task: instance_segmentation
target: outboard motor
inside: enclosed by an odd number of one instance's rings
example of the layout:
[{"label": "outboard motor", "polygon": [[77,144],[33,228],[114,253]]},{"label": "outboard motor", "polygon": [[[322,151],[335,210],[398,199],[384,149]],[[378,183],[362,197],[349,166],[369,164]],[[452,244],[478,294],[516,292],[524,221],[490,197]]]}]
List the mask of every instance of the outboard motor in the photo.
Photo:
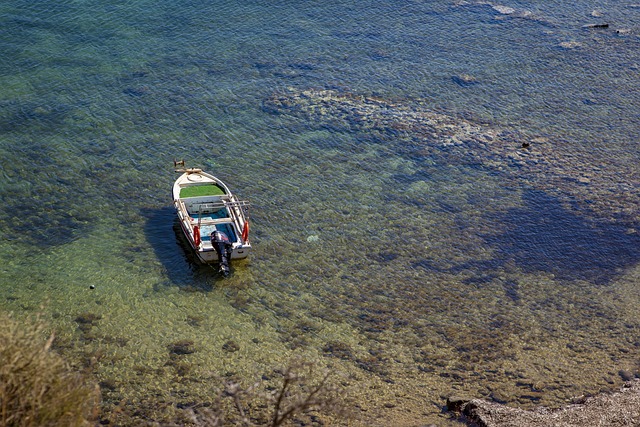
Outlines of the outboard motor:
[{"label": "outboard motor", "polygon": [[231,255],[232,249],[232,245],[229,239],[226,234],[220,231],[216,230],[211,235],[211,241],[214,248],[218,256],[219,262],[219,273],[226,277],[230,274],[229,261]]}]

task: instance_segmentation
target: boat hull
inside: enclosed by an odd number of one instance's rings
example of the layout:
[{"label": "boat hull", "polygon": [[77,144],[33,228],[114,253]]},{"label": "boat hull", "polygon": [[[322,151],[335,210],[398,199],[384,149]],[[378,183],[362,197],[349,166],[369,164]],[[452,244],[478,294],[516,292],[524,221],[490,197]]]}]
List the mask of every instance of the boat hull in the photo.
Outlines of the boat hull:
[{"label": "boat hull", "polygon": [[222,181],[210,174],[204,172],[199,169],[187,169],[175,182],[173,188],[173,195],[174,205],[182,231],[199,260],[204,263],[216,263],[220,261],[212,241],[212,233],[217,232],[223,233],[229,241],[230,260],[247,258],[251,250],[251,244],[248,237],[249,222],[248,217],[248,203],[237,199]]},{"label": "boat hull", "polygon": [[[180,221],[181,229],[191,248],[195,253],[199,260],[204,263],[215,263],[220,262],[216,251],[212,248],[205,249],[200,247],[196,248],[193,236],[190,231],[186,229],[182,221]],[[231,260],[247,258],[250,252],[251,245],[244,245],[240,246],[236,246],[231,253]]]}]

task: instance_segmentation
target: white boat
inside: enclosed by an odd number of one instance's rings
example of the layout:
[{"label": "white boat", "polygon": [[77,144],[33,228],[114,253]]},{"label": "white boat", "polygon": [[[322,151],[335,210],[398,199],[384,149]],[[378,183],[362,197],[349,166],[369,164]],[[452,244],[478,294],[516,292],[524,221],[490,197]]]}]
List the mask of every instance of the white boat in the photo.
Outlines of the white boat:
[{"label": "white boat", "polygon": [[[249,202],[239,200],[221,180],[199,168],[176,169],[183,174],[173,184],[173,198],[175,207],[181,227],[190,245],[200,260],[204,263],[219,263],[220,271],[225,276],[229,274],[229,260],[247,258],[251,249],[251,244],[249,240],[249,223],[248,212]],[[174,164],[184,166],[184,162],[174,162]]]}]

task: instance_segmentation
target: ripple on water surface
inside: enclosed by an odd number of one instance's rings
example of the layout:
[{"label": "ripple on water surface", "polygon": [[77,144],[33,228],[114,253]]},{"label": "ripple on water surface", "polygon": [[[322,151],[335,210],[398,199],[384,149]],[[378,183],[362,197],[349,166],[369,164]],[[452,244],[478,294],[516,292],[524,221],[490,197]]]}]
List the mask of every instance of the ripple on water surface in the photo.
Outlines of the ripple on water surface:
[{"label": "ripple on water surface", "polygon": [[[619,371],[638,373],[636,340],[639,268],[637,148],[628,142],[638,127],[637,88],[638,38],[633,34],[583,29],[593,16],[582,4],[541,6],[525,11],[516,3],[497,8],[483,2],[436,2],[405,4],[240,5],[233,2],[91,4],[3,4],[1,46],[11,54],[0,66],[0,151],[2,162],[0,228],[3,234],[0,307],[23,314],[43,310],[56,330],[56,348],[75,362],[91,367],[100,382],[107,411],[126,401],[150,419],[175,423],[176,412],[197,402],[208,402],[225,379],[277,388],[285,366],[297,356],[334,369],[335,380],[358,405],[361,423],[448,423],[441,410],[446,394],[465,394],[520,405],[563,404],[572,396],[611,388],[622,381]],[[223,178],[241,197],[251,200],[253,252],[248,260],[233,264],[233,277],[222,281],[211,267],[198,265],[183,240],[171,207],[172,159],[182,158]],[[622,29],[638,10],[617,5],[601,12]]]}]

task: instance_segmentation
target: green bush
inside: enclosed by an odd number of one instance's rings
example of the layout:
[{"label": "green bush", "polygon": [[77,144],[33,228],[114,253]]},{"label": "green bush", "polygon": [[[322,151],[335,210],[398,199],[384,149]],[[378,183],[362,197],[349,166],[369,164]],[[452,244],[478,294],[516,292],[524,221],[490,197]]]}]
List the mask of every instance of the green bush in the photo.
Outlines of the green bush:
[{"label": "green bush", "polygon": [[38,319],[22,325],[6,314],[0,314],[0,426],[13,427],[86,426],[97,418],[100,398],[99,388],[88,380],[86,376],[72,370],[58,354],[51,350],[54,334],[46,335],[43,323]]}]

